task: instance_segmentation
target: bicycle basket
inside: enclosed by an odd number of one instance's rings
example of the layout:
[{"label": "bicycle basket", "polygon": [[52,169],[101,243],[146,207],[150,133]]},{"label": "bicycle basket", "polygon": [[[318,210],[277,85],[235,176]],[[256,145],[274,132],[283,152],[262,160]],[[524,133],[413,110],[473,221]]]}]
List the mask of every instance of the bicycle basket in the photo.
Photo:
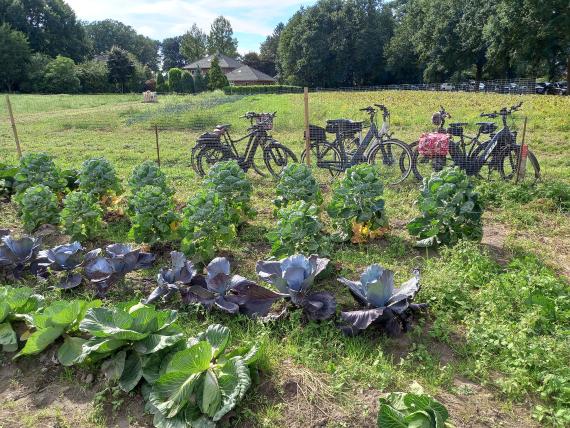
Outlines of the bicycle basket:
[{"label": "bicycle basket", "polygon": [[[314,125],[309,125],[309,140],[312,141],[326,141],[326,136],[325,129],[321,127]],[[304,133],[304,138],[306,138],[306,130]]]},{"label": "bicycle basket", "polygon": [[489,134],[494,133],[497,129],[497,125],[493,122],[479,122],[476,124],[480,125],[480,133],[485,134]]},{"label": "bicycle basket", "polygon": [[212,144],[212,145],[220,143],[220,134],[216,132],[208,132],[201,134],[198,138],[197,142],[200,144]]},{"label": "bicycle basket", "polygon": [[261,129],[266,130],[272,130],[273,128],[273,115],[267,113],[264,113],[260,114],[255,117],[256,123],[256,125],[260,126]]},{"label": "bicycle basket", "polygon": [[428,157],[447,156],[449,149],[449,135],[444,133],[423,133],[419,140],[418,147],[418,152],[422,155]]},{"label": "bicycle basket", "polygon": [[326,132],[332,133],[351,134],[355,134],[362,131],[362,122],[353,122],[352,120],[344,119],[335,119],[333,120],[327,120]]}]

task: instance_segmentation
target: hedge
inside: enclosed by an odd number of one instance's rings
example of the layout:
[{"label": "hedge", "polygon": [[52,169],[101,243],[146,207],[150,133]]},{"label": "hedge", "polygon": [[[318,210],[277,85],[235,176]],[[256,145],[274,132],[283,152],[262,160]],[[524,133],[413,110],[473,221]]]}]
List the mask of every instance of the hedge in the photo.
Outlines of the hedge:
[{"label": "hedge", "polygon": [[303,88],[299,86],[281,85],[245,85],[243,86],[227,86],[223,88],[225,94],[228,95],[245,94],[243,95],[252,94],[259,94],[266,93],[266,94],[273,93],[271,94],[280,93],[296,93],[303,92]]}]

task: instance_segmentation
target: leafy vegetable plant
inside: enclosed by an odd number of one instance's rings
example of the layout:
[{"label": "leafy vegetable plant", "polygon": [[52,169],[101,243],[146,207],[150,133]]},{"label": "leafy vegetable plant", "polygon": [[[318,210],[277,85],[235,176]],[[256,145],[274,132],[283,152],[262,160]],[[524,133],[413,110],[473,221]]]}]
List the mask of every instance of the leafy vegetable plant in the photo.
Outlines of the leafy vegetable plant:
[{"label": "leafy vegetable plant", "polygon": [[66,187],[66,180],[62,177],[51,156],[44,153],[32,153],[24,155],[20,161],[17,173],[15,175],[15,189],[16,193],[21,194],[31,187],[39,185],[45,185],[55,193],[63,192]]},{"label": "leafy vegetable plant", "polygon": [[26,268],[30,267],[31,263],[34,262],[39,251],[41,240],[37,238],[26,236],[17,239],[8,234],[1,237],[0,246],[0,277],[4,277],[18,280]]},{"label": "leafy vegetable plant", "polygon": [[319,210],[317,206],[308,203],[304,201],[299,201],[289,204],[285,207],[278,210],[277,215],[277,223],[274,229],[266,235],[272,246],[272,254],[279,257],[300,252],[328,254],[330,250],[329,240],[324,234],[323,225],[319,218]]},{"label": "leafy vegetable plant", "polygon": [[310,293],[315,277],[324,270],[329,263],[329,259],[323,258],[313,255],[308,258],[298,254],[278,261],[257,261],[256,270],[261,279],[275,286],[279,292],[287,296],[295,306],[301,307],[308,318],[312,320],[326,320],[334,315],[336,308],[336,301],[330,292],[320,292]]},{"label": "leafy vegetable plant", "polygon": [[322,204],[323,200],[320,188],[318,183],[314,177],[310,168],[304,164],[300,163],[292,163],[285,167],[279,179],[276,189],[276,198],[273,202],[278,209],[287,206],[290,202],[302,201],[319,206]]},{"label": "leafy vegetable plant", "polygon": [[380,236],[384,233],[388,223],[385,211],[385,203],[383,197],[383,186],[379,171],[375,166],[368,164],[362,164],[351,167],[347,170],[343,179],[335,183],[331,201],[326,210],[337,228],[340,239],[345,240],[352,238],[353,243],[365,242],[370,239]]},{"label": "leafy vegetable plant", "polygon": [[217,422],[237,405],[251,385],[251,371],[257,357],[257,348],[241,349],[231,352],[226,351],[230,338],[230,330],[220,325],[210,325],[206,331],[189,340],[186,349],[178,351],[162,362],[158,376],[154,381],[148,382],[152,385],[146,391],[147,401],[146,410],[154,414],[154,424],[156,428],[178,427],[215,427]]},{"label": "leafy vegetable plant", "polygon": [[20,207],[24,229],[29,232],[36,230],[40,226],[44,224],[51,224],[55,225],[59,223],[59,208],[57,198],[50,188],[44,185],[37,185],[28,188],[23,194],[20,200]]},{"label": "leafy vegetable plant", "polygon": [[237,225],[250,219],[255,217],[256,213],[251,204],[251,197],[253,190],[252,183],[248,180],[244,171],[235,160],[219,162],[212,166],[204,180],[205,188],[218,193],[221,198],[226,202],[231,213],[233,223]]},{"label": "leafy vegetable plant", "polygon": [[416,246],[425,247],[441,244],[451,245],[462,239],[466,239],[478,241],[482,239],[482,220],[483,206],[473,184],[465,173],[458,168],[446,168],[439,172],[432,174],[431,178],[425,180],[418,202],[419,209],[423,213],[411,221],[407,226],[409,233],[418,238]]},{"label": "leafy vegetable plant", "polygon": [[452,427],[446,422],[449,417],[447,409],[439,402],[429,395],[421,393],[405,393],[397,392],[388,394],[385,398],[379,398],[380,406],[377,422],[379,428],[390,427],[406,427],[437,428]]},{"label": "leafy vegetable plant", "polygon": [[131,218],[132,224],[130,235],[137,243],[146,243],[151,244],[169,239],[178,226],[178,216],[175,211],[174,203],[172,197],[161,188],[157,186],[148,185],[141,188],[135,193],[130,202],[131,207],[133,214]]},{"label": "leafy vegetable plant", "polygon": [[131,303],[111,308],[95,308],[89,309],[78,327],[92,337],[88,340],[77,338],[69,339],[62,345],[64,358],[61,364],[68,365],[83,362],[88,358],[92,360],[98,360],[105,359],[102,366],[102,371],[109,380],[118,382],[119,387],[127,392],[135,388],[144,375],[147,380],[148,375],[145,371],[154,354],[160,356],[159,352],[175,345],[183,339],[183,335],[179,327],[174,324],[177,319],[177,312],[173,310],[165,311],[158,311],[153,306]]},{"label": "leafy vegetable plant", "polygon": [[347,286],[353,296],[366,309],[345,312],[341,312],[341,318],[347,325],[341,327],[346,334],[354,335],[374,324],[384,329],[389,335],[396,336],[408,330],[413,314],[426,307],[426,304],[416,304],[411,302],[420,288],[419,279],[419,272],[415,271],[415,276],[405,283],[398,289],[394,287],[394,272],[383,268],[376,263],[367,267],[361,275],[359,281],[352,281],[345,278],[338,278],[338,281]]},{"label": "leafy vegetable plant", "polygon": [[95,237],[101,229],[103,222],[102,223],[103,210],[92,195],[81,191],[77,191],[68,194],[64,200],[64,207],[61,213],[61,223],[65,233],[69,235],[74,239],[82,241]]},{"label": "leafy vegetable plant", "polygon": [[94,158],[84,161],[79,171],[79,189],[85,192],[93,195],[99,198],[113,194],[117,194],[121,193],[121,187],[114,168],[107,159],[101,157],[99,158]]},{"label": "leafy vegetable plant", "polygon": [[[80,323],[88,310],[88,309],[101,306],[101,302],[97,300],[89,302],[81,300],[63,301],[57,301],[46,307],[42,311],[31,314],[25,316],[27,323],[35,330],[27,337],[25,346],[14,358],[22,356],[35,355],[40,353],[64,334],[68,335],[77,332]],[[73,339],[70,338],[65,341],[68,345],[60,347],[58,351],[58,360],[63,363],[67,361],[69,350],[69,344]]]},{"label": "leafy vegetable plant", "polygon": [[0,162],[0,201],[4,200],[9,200],[12,194],[15,193],[15,176],[19,168]]},{"label": "leafy vegetable plant", "polygon": [[148,160],[135,167],[128,181],[129,186],[133,194],[135,194],[141,190],[144,186],[155,186],[160,188],[166,194],[170,196],[174,193],[169,186],[166,175],[154,161]]},{"label": "leafy vegetable plant", "polygon": [[43,275],[52,272],[66,272],[59,282],[59,288],[66,289],[74,288],[80,285],[83,279],[81,274],[76,270],[83,265],[84,259],[83,248],[79,242],[75,242],[70,244],[57,246],[53,248],[39,252],[34,264],[34,270],[37,275]]},{"label": "leafy vegetable plant", "polygon": [[14,321],[20,321],[24,319],[24,315],[34,312],[43,306],[43,298],[35,294],[31,288],[23,287],[18,288],[4,287],[0,287],[0,346],[3,352],[15,352],[18,347],[18,339],[11,323]]},{"label": "leafy vegetable plant", "polygon": [[183,235],[182,244],[182,248],[185,253],[196,258],[201,261],[211,260],[214,256],[216,250],[224,244],[228,244],[236,237],[236,227],[233,222],[232,213],[225,201],[218,193],[205,190],[203,190],[189,199],[188,204],[183,213],[182,233]]},{"label": "leafy vegetable plant", "polygon": [[85,257],[84,271],[87,278],[95,288],[97,297],[104,297],[111,286],[121,280],[130,272],[143,268],[149,268],[155,260],[155,255],[141,251],[125,244],[113,244],[106,247],[104,255],[102,255],[101,249],[94,250],[88,253]]}]

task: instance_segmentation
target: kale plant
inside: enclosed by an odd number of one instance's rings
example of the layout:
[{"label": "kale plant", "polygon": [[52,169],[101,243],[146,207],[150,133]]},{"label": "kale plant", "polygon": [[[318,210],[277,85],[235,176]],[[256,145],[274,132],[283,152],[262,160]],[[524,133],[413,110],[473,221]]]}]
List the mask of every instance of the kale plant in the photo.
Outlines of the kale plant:
[{"label": "kale plant", "polygon": [[19,203],[24,229],[29,232],[34,232],[40,225],[48,224],[57,225],[59,222],[59,207],[57,197],[50,188],[44,185],[36,185],[26,189],[21,198]]},{"label": "kale plant", "polygon": [[204,179],[204,184],[205,188],[218,193],[223,200],[225,200],[231,213],[232,221],[237,225],[255,217],[256,213],[251,204],[251,198],[253,190],[252,184],[247,178],[245,173],[235,159],[214,164]]},{"label": "kale plant", "polygon": [[290,202],[302,201],[319,206],[322,204],[323,200],[320,188],[318,183],[314,177],[310,168],[304,164],[300,163],[292,163],[285,167],[279,179],[276,189],[276,198],[273,203],[278,209],[287,206]]},{"label": "kale plant", "polygon": [[12,322],[24,320],[26,314],[31,314],[43,306],[43,299],[40,295],[35,295],[31,288],[23,287],[18,288],[4,287],[0,287],[0,349],[5,352],[15,352],[18,347],[18,339],[15,331],[12,326]]},{"label": "kale plant", "polygon": [[360,164],[347,169],[344,178],[334,184],[331,202],[326,209],[337,229],[338,235],[342,241],[351,238],[355,243],[364,242],[382,234],[388,223],[385,211],[385,203],[383,197],[383,186],[379,171],[375,166],[367,164]]},{"label": "kale plant", "polygon": [[44,185],[51,189],[54,193],[59,193],[64,191],[66,187],[66,181],[62,176],[55,164],[52,157],[44,153],[31,153],[23,156],[20,162],[17,172],[14,177],[15,181],[14,189],[17,194],[23,194],[28,188],[39,185]]},{"label": "kale plant", "polygon": [[172,197],[161,188],[157,186],[148,185],[141,188],[134,194],[130,202],[132,212],[133,212],[131,219],[132,226],[129,235],[135,242],[153,244],[157,242],[169,240],[178,226],[178,216],[175,210],[174,203]]},{"label": "kale plant", "polygon": [[313,255],[308,258],[299,254],[277,261],[257,261],[256,270],[261,279],[275,286],[279,292],[288,297],[294,305],[302,308],[307,317],[312,320],[326,320],[334,315],[336,308],[336,301],[330,292],[310,292],[316,276],[324,270],[329,263],[329,259],[323,258]]},{"label": "kale plant", "polygon": [[103,211],[94,196],[88,193],[80,191],[76,191],[68,194],[63,202],[64,207],[61,213],[61,224],[65,233],[71,236],[72,239],[83,241],[96,237],[102,228],[103,223],[102,221]]},{"label": "kale plant", "polygon": [[319,210],[317,206],[308,203],[304,201],[298,201],[290,204],[285,207],[278,210],[277,215],[277,223],[274,229],[267,233],[267,237],[272,246],[272,254],[278,257],[281,257],[300,252],[326,254],[330,251],[329,239],[324,235],[323,225],[319,218]]},{"label": "kale plant", "polygon": [[107,159],[101,157],[85,160],[81,166],[79,173],[79,189],[85,192],[93,195],[99,198],[113,194],[117,194],[121,193],[121,187],[114,168]]},{"label": "kale plant", "polygon": [[141,190],[144,186],[155,186],[161,188],[165,194],[170,196],[174,193],[169,186],[166,175],[154,161],[148,160],[135,167],[128,181],[128,183],[132,193],[135,194]]},{"label": "kale plant", "polygon": [[474,190],[474,186],[467,175],[460,168],[446,168],[439,172],[433,174],[430,178],[425,180],[417,203],[422,214],[411,221],[407,226],[409,233],[418,239],[416,246],[427,247],[440,244],[453,245],[461,239],[480,241],[483,233],[482,222],[483,205],[480,201],[479,194]]},{"label": "kale plant", "polygon": [[182,233],[183,237],[182,242],[182,250],[187,254],[195,257],[201,261],[211,260],[214,256],[216,250],[222,246],[230,243],[236,237],[236,227],[233,221],[231,211],[225,201],[218,193],[206,190],[202,190],[197,194],[189,199],[188,204],[183,213]]},{"label": "kale plant", "polygon": [[338,278],[339,282],[348,286],[352,295],[366,309],[345,312],[341,312],[341,318],[347,324],[341,328],[346,334],[354,335],[374,324],[384,329],[389,335],[398,336],[409,329],[410,323],[414,314],[425,308],[427,304],[416,304],[411,302],[420,288],[419,279],[419,272],[415,272],[414,277],[405,283],[398,289],[394,287],[394,272],[383,268],[376,263],[367,267],[361,275],[359,281],[352,281],[345,278]]},{"label": "kale plant", "polygon": [[152,380],[150,375],[145,377],[151,386],[142,390],[146,400],[145,409],[154,415],[154,426],[159,428],[174,427],[196,427],[211,428],[239,403],[251,385],[251,371],[257,358],[257,347],[241,348],[228,352],[226,348],[230,340],[230,329],[217,324],[208,326],[206,331],[188,340],[187,347],[162,360],[155,369],[156,374]]}]

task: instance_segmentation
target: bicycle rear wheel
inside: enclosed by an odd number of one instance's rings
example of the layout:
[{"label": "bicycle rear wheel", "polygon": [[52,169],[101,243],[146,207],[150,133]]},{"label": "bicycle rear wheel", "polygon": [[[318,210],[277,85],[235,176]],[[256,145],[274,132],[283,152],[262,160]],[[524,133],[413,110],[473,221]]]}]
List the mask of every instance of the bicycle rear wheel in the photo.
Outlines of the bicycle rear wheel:
[{"label": "bicycle rear wheel", "polygon": [[289,162],[297,162],[297,159],[294,153],[288,148],[274,140],[264,146],[263,150],[264,162],[271,175],[275,178],[279,178],[283,170]]},{"label": "bicycle rear wheel", "polygon": [[395,185],[401,183],[410,175],[412,168],[412,154],[407,144],[399,140],[392,139],[384,141],[378,141],[368,156],[368,163],[378,166],[385,182],[390,185]]},{"label": "bicycle rear wheel", "polygon": [[433,172],[441,171],[447,164],[448,159],[443,156],[439,156],[431,157],[423,155],[418,151],[418,140],[409,146],[411,151],[412,159],[412,165],[411,169],[414,177],[419,181],[423,181],[424,178],[430,177]]},{"label": "bicycle rear wheel", "polygon": [[[503,180],[516,180],[518,171],[518,167],[519,157],[521,153],[521,145],[516,145],[505,149],[498,165],[499,174]],[[540,177],[540,166],[537,159],[534,154],[534,153],[528,150],[525,169],[525,173],[524,177],[519,177],[519,182],[534,184]]]},{"label": "bicycle rear wheel", "polygon": [[[319,141],[317,142],[312,142],[310,146],[310,157],[311,163],[315,165],[319,168],[327,170],[332,178],[338,177],[345,169],[342,155],[340,151],[336,146],[324,141]],[[307,152],[305,148],[301,155],[301,162],[306,163]]]},{"label": "bicycle rear wheel", "polygon": [[205,145],[196,151],[195,158],[195,164],[196,171],[199,175],[203,177],[206,175],[213,165],[219,162],[229,160],[234,158],[229,152],[223,148],[219,146],[209,146]]}]

